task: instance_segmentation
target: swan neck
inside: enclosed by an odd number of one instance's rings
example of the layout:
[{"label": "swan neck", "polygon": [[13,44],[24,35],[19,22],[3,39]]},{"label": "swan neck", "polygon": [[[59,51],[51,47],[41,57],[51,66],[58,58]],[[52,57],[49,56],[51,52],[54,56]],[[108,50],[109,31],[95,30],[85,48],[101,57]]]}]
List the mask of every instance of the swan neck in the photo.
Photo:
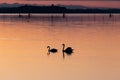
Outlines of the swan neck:
[{"label": "swan neck", "polygon": [[63,45],[63,52],[65,48],[65,45]]}]

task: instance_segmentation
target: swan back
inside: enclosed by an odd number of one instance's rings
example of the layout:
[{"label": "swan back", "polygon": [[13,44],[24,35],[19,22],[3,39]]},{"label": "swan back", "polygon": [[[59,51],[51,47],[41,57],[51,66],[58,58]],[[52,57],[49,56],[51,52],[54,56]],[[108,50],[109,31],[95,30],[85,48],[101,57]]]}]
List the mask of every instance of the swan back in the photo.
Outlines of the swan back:
[{"label": "swan back", "polygon": [[53,53],[57,52],[57,49],[53,48],[54,49],[50,49],[50,52],[54,52]]},{"label": "swan back", "polygon": [[57,51],[58,50],[54,48],[50,49],[50,46],[47,46],[48,50],[48,52],[56,53]]}]

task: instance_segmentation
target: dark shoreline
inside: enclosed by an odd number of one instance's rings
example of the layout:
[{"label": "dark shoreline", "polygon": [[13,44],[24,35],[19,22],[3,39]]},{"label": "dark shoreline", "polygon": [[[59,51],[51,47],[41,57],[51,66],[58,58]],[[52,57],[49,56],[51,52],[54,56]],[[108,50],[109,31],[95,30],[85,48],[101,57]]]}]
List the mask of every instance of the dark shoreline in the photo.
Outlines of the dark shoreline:
[{"label": "dark shoreline", "polygon": [[23,13],[27,13],[31,14],[29,13],[38,14],[109,14],[107,13],[112,14],[120,14],[120,9],[116,9],[112,8],[105,9],[93,8],[95,9],[90,8],[92,9],[88,8],[89,9],[85,8],[87,9],[68,9],[65,7],[50,5],[52,6],[37,6],[23,5],[25,6],[15,7],[11,7],[13,8],[6,7],[0,8],[0,14],[6,13],[9,14],[16,14],[14,13],[18,14],[19,13],[20,14],[21,13],[25,14]]}]

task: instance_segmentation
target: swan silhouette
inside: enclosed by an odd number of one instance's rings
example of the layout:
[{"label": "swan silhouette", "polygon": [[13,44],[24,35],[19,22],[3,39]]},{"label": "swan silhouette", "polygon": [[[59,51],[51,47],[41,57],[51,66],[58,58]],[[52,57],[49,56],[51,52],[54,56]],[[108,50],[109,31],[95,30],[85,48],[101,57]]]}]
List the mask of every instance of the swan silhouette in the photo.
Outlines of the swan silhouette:
[{"label": "swan silhouette", "polygon": [[49,54],[50,52],[55,53],[57,52],[57,49],[54,48],[50,49],[50,46],[47,46]]},{"label": "swan silhouette", "polygon": [[64,55],[64,51],[67,55],[71,55],[73,53],[73,49],[71,47],[67,47],[65,50],[65,44],[61,44],[63,45],[63,50],[62,51]]}]

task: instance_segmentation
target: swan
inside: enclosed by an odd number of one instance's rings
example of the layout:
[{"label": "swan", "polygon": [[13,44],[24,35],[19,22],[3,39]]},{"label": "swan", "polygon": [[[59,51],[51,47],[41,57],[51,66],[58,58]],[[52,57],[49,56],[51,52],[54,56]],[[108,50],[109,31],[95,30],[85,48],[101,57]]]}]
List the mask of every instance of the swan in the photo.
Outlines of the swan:
[{"label": "swan", "polygon": [[56,53],[57,51],[58,50],[54,48],[50,49],[50,46],[47,46],[48,50],[48,52]]},{"label": "swan", "polygon": [[64,52],[68,54],[69,55],[71,55],[73,53],[73,49],[71,47],[67,47],[65,50],[65,44],[61,44],[63,45],[63,51],[62,49],[63,54]]}]

